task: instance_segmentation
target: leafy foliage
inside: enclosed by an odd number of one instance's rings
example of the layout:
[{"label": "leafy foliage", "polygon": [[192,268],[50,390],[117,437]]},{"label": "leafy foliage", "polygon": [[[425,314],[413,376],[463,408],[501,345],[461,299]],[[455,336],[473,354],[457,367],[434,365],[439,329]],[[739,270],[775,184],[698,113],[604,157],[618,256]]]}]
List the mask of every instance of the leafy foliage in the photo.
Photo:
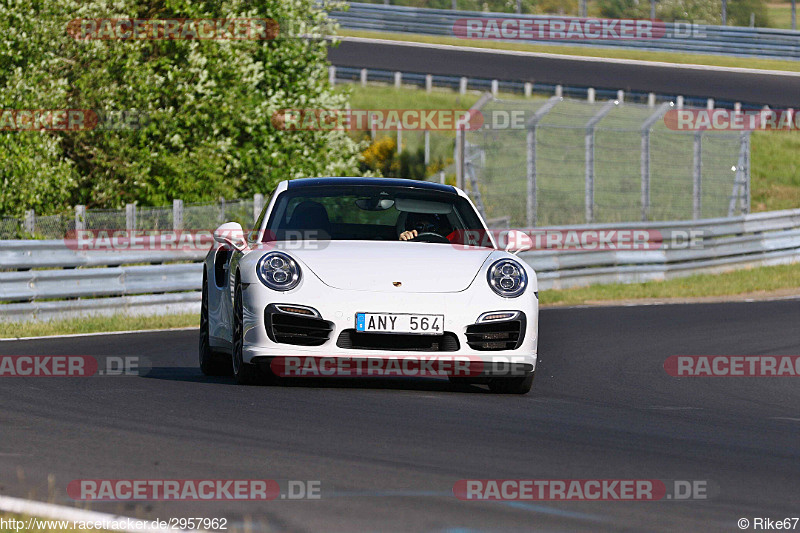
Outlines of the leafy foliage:
[{"label": "leafy foliage", "polygon": [[246,0],[7,0],[0,4],[0,107],[4,109],[95,109],[103,113],[116,110],[136,110],[149,114],[150,121],[143,129],[123,131],[94,130],[75,132],[0,132],[0,213],[19,214],[30,207],[43,214],[78,203],[93,207],[119,207],[129,202],[162,206],[177,197],[192,202],[269,192],[282,179],[322,175],[358,175],[361,146],[341,131],[277,131],[268,119],[278,108],[343,108],[348,97],[328,87],[325,41],[286,37],[270,40],[78,40],[66,33],[67,23],[76,18],[184,19],[257,17],[322,26],[327,17],[314,0],[267,0],[256,3]]}]

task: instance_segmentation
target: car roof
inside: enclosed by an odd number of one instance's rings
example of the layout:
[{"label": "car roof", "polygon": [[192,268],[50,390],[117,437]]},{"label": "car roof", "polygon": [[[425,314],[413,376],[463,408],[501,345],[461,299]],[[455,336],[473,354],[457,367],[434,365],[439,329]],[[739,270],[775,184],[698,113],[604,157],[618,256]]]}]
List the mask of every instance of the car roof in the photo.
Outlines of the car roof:
[{"label": "car roof", "polygon": [[374,186],[410,188],[432,190],[454,194],[457,194],[455,187],[438,183],[406,179],[386,178],[346,177],[321,177],[319,178],[301,178],[288,181],[287,185],[289,190],[303,187],[326,186]]}]

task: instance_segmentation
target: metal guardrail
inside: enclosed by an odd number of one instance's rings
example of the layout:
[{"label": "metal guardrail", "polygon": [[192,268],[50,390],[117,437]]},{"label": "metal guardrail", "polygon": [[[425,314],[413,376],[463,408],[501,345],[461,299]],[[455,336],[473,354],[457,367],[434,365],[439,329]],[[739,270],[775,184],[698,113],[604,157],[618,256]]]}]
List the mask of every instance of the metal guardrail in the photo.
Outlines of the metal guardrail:
[{"label": "metal guardrail", "polygon": [[[111,314],[123,311],[132,314],[161,314],[175,312],[195,312],[199,311],[203,251],[183,252],[100,252],[78,251],[67,247],[63,241],[0,241],[0,321],[19,321],[68,317],[89,314]],[[698,231],[703,235],[697,247],[672,246],[668,241],[655,249],[591,251],[583,250],[540,250],[520,253],[520,257],[537,271],[540,291],[601,283],[628,283],[667,279],[700,273],[712,273],[754,266],[800,262],[800,209],[789,210],[751,214],[729,218],[683,221],[564,226],[558,230],[626,230],[647,229],[665,236]],[[152,265],[118,266],[122,263],[164,263]],[[68,268],[54,269],[59,264]]]},{"label": "metal guardrail", "polygon": [[[514,41],[576,46],[585,46],[726,55],[800,60],[800,32],[789,30],[705,25],[697,24],[665,23],[666,36],[654,39],[638,40],[576,40]],[[522,18],[540,20],[547,17],[538,16],[407,7],[351,2],[348,11],[331,13],[341,26],[347,29],[454,36],[453,27],[457,20],[471,17],[480,18]]]}]

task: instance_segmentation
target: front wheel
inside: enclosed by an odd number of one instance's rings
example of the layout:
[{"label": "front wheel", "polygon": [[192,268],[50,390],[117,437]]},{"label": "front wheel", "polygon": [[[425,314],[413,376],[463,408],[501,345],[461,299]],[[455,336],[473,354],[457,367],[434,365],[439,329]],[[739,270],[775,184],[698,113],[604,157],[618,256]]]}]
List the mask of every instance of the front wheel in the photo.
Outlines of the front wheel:
[{"label": "front wheel", "polygon": [[241,285],[237,279],[235,286],[234,302],[233,345],[232,364],[234,377],[239,385],[254,385],[259,383],[258,368],[254,365],[243,362],[243,311],[242,290]]},{"label": "front wheel", "polygon": [[506,377],[502,378],[492,378],[489,383],[489,388],[492,392],[500,394],[526,394],[531,390],[535,372],[532,372],[522,377],[516,377],[510,378]]}]

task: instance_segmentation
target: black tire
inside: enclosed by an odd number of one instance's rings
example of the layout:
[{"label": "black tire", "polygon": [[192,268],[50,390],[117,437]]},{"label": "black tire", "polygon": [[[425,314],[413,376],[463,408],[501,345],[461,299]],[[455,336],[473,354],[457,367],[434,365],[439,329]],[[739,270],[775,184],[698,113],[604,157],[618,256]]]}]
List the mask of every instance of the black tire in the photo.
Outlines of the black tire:
[{"label": "black tire", "polygon": [[207,276],[204,271],[202,291],[199,343],[199,365],[203,374],[207,376],[221,376],[230,374],[230,365],[225,355],[214,351],[210,346],[209,337],[209,321]]},{"label": "black tire", "polygon": [[531,390],[534,379],[535,372],[532,372],[527,375],[522,377],[504,378],[492,378],[489,382],[489,388],[492,392],[500,394],[527,394]]},{"label": "black tire", "polygon": [[233,342],[232,365],[233,373],[237,383],[241,385],[256,385],[260,383],[260,378],[258,366],[243,362],[243,306],[241,285],[237,279],[235,284],[234,305],[233,313],[234,317],[233,324]]}]

